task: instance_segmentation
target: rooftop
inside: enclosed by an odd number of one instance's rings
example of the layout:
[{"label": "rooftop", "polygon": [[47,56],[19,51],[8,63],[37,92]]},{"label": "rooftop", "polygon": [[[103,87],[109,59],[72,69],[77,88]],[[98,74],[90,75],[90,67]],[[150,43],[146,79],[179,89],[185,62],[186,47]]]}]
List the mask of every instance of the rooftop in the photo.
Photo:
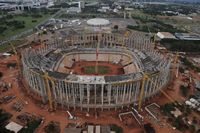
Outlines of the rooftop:
[{"label": "rooftop", "polygon": [[7,125],[6,124],[5,128],[11,131],[15,131],[13,132],[17,133],[24,127],[12,121]]},{"label": "rooftop", "polygon": [[95,26],[105,26],[110,24],[110,21],[106,19],[100,18],[95,18],[93,19],[89,19],[87,22],[88,25]]}]

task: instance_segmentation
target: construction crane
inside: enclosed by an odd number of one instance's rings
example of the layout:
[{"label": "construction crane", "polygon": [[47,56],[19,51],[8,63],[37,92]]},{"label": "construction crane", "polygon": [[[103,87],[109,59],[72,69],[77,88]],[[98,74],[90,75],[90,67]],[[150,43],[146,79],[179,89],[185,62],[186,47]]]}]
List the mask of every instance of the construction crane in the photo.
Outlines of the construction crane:
[{"label": "construction crane", "polygon": [[149,25],[146,25],[148,29],[148,31],[152,38],[153,46],[154,44],[154,50],[156,47],[156,34],[152,35],[152,34],[148,26]]},{"label": "construction crane", "polygon": [[[122,46],[125,50],[126,47],[125,46],[125,38],[126,38],[130,35],[130,31],[127,30],[124,34],[123,38],[123,42]],[[120,40],[122,39],[117,39]]]},{"label": "construction crane", "polygon": [[52,89],[50,88],[55,88],[55,86],[54,79],[48,75],[48,72],[44,71],[43,70],[43,74],[41,74],[32,70],[33,69],[30,69],[32,73],[33,73],[40,76],[44,79],[45,87],[45,88],[47,95],[49,106],[49,111],[51,112],[56,110],[56,104],[55,100],[53,96]]},{"label": "construction crane", "polygon": [[53,89],[55,86],[55,84],[52,78],[50,77],[49,76],[47,72],[44,72],[44,75],[42,75],[44,79],[46,88],[47,95],[49,104],[49,111],[51,112],[56,110],[56,103],[53,97],[53,96],[49,82],[50,81]]},{"label": "construction crane", "polygon": [[[148,74],[144,73],[142,81],[141,87],[140,91],[141,90],[140,92],[138,104],[138,111],[140,111],[142,107],[142,104],[144,95],[145,83],[147,80],[151,82],[152,84],[156,86],[156,84],[152,81],[151,80],[149,77],[150,77]],[[160,92],[172,102],[174,102],[176,101],[165,92],[161,89],[159,87]]]},{"label": "construction crane", "polygon": [[17,51],[14,45],[10,42],[9,43],[9,44],[12,48],[13,51],[16,56],[17,66],[19,70],[19,77],[21,74],[20,61],[20,59]]},{"label": "construction crane", "polygon": [[98,36],[98,40],[96,50],[96,62],[95,69],[95,73],[98,74],[98,59],[99,51],[100,43],[102,38],[101,37],[101,32]]}]

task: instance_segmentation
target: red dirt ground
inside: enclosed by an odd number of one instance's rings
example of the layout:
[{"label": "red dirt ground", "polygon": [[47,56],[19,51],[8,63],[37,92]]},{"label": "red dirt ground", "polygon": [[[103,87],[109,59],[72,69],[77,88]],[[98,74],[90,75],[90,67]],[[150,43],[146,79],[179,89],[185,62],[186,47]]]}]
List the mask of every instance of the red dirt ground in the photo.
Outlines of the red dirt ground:
[{"label": "red dirt ground", "polygon": [[109,67],[109,71],[110,70],[107,74],[86,74],[83,69],[84,67],[89,66],[95,66],[96,64],[96,62],[94,61],[77,61],[79,62],[75,62],[72,67],[73,68],[71,68],[74,74],[83,75],[119,75],[124,74],[123,66],[120,65],[107,62],[98,62],[98,66],[102,66]]},{"label": "red dirt ground", "polygon": [[[1,81],[4,81],[8,83],[12,83],[12,88],[10,89],[6,92],[0,93],[0,97],[2,97],[9,94],[10,95],[15,95],[16,97],[14,100],[7,104],[1,104],[0,107],[4,109],[13,115],[14,116],[10,119],[18,123],[18,120],[15,118],[20,114],[26,112],[33,114],[37,116],[42,116],[46,119],[44,119],[44,123],[40,125],[36,132],[37,133],[44,133],[44,132],[43,128],[51,121],[56,121],[60,122],[61,133],[64,133],[64,127],[69,123],[86,123],[84,122],[90,123],[106,125],[109,124],[115,124],[123,128],[124,132],[125,133],[141,133],[142,129],[132,126],[134,127],[129,127],[119,120],[118,115],[120,112],[124,112],[125,110],[120,109],[116,111],[112,110],[105,111],[99,111],[99,115],[98,118],[95,118],[92,111],[89,112],[90,116],[88,118],[86,115],[86,111],[82,111],[78,109],[76,110],[71,110],[71,113],[76,115],[79,119],[77,120],[67,120],[68,116],[66,112],[66,110],[58,110],[52,113],[48,112],[48,105],[44,105],[39,102],[34,102],[35,96],[34,98],[29,95],[26,94],[23,90],[23,88],[19,81],[17,77],[18,71],[17,69],[10,69],[6,68],[6,65],[2,66],[1,66],[0,70],[4,75]],[[172,82],[174,82],[173,86],[168,87],[172,89],[170,91],[169,89],[165,90],[165,92],[176,100],[181,102],[181,101],[185,100],[184,98],[180,96],[179,91],[179,87],[182,80],[182,76],[180,76]],[[170,128],[166,127],[160,127],[159,125],[155,124],[152,123],[153,127],[155,128],[157,133],[180,133],[180,131],[174,130],[173,130],[171,126]],[[28,105],[24,104],[24,108],[21,112],[17,112],[12,109],[11,107],[14,102],[15,102],[19,100],[24,102],[28,102]],[[161,105],[165,103],[170,102],[165,96],[160,93],[160,94],[152,99],[150,103],[155,102]],[[2,64],[10,62],[16,62],[16,57],[14,56],[10,56],[12,57],[5,58],[0,60],[0,64]],[[192,76],[200,80],[200,76],[195,73],[196,72],[191,72]],[[146,117],[147,115],[144,110],[144,115],[145,121],[150,122]],[[133,125],[137,123],[133,121],[132,121],[130,123],[134,122]]]}]

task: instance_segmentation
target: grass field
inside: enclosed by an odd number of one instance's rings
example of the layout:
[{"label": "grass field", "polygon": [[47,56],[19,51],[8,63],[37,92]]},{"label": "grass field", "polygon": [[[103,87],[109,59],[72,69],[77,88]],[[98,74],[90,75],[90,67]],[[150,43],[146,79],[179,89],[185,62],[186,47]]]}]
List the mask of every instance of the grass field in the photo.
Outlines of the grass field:
[{"label": "grass field", "polygon": [[[107,66],[98,66],[98,74],[107,74],[110,70],[111,69]],[[95,70],[95,66],[87,66],[85,67],[84,68],[84,73],[87,74],[96,74]]]},{"label": "grass field", "polygon": [[[21,32],[25,31],[34,27],[43,21],[49,18],[50,16],[50,14],[42,14],[42,17],[36,18],[31,17],[33,16],[25,16],[17,15],[13,17],[13,19],[8,20],[10,21],[15,20],[24,21],[25,25],[25,27],[20,29],[13,29],[13,27],[7,27],[7,30],[2,33],[4,34],[0,33],[0,40],[3,40],[12,36],[20,33]],[[33,20],[36,20],[36,22],[33,22]]]}]

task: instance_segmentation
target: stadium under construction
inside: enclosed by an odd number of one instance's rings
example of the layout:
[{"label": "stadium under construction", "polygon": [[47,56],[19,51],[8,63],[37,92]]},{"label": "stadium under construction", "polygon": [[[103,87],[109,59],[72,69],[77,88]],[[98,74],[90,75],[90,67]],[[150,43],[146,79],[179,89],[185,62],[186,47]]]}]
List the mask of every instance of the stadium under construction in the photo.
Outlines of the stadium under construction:
[{"label": "stadium under construction", "polygon": [[[58,106],[65,108],[78,108],[90,110],[91,109],[109,109],[114,108],[116,109],[138,103],[139,99],[143,101],[158,94],[170,80],[170,61],[163,55],[154,50],[154,46],[149,35],[142,33],[130,33],[126,36],[118,33],[110,33],[94,32],[96,33],[78,34],[74,34],[67,37],[63,40],[58,40],[50,45],[46,45],[36,49],[25,49],[21,54],[23,78],[29,86],[29,90],[40,96],[43,102],[49,102],[51,110]],[[94,65],[93,72],[89,73],[84,70],[88,67]],[[102,68],[98,66],[104,66],[103,68],[109,69],[100,73]],[[148,74],[148,78],[144,77]],[[145,91],[142,94],[141,91]]]}]

